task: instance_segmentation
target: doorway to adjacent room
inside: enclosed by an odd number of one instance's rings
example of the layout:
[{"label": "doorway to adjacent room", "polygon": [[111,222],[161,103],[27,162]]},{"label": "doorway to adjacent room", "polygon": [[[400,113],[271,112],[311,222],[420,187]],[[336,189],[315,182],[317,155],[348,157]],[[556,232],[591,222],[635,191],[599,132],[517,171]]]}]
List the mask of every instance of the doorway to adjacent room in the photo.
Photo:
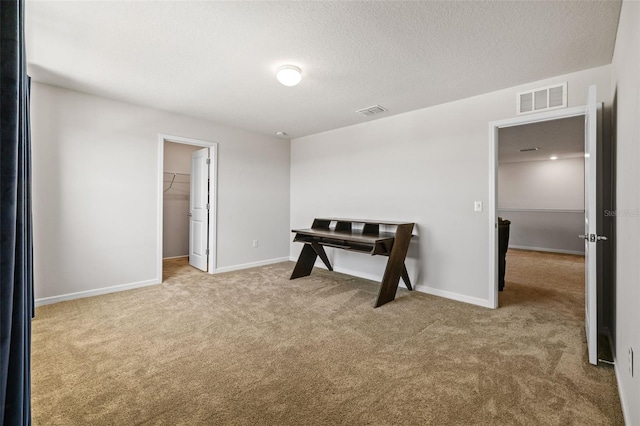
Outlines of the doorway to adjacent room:
[{"label": "doorway to adjacent room", "polygon": [[[602,246],[596,243],[607,239],[601,235],[602,225],[602,167],[600,151],[602,151],[601,104],[596,103],[596,86],[591,86],[588,91],[587,104],[582,107],[568,108],[520,116],[515,118],[489,123],[490,167],[489,208],[490,246],[489,283],[489,300],[494,308],[498,308],[499,254],[499,244],[498,219],[499,215],[498,194],[499,140],[501,130],[526,125],[559,124],[554,120],[570,119],[574,118],[584,120],[583,158],[584,164],[584,229],[576,237],[582,237],[585,255],[585,326],[589,359],[592,364],[597,364],[598,306],[598,288],[602,281]],[[538,217],[542,212],[532,212]],[[510,212],[514,213],[533,213],[531,212]],[[550,161],[553,155],[548,153]],[[534,149],[527,152],[538,152]]]}]

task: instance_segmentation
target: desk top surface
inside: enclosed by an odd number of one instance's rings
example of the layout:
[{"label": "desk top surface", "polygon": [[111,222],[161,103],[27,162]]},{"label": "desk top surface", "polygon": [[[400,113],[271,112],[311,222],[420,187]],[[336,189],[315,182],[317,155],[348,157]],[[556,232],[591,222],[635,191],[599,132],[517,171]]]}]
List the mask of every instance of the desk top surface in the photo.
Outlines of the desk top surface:
[{"label": "desk top surface", "polygon": [[332,238],[332,239],[366,243],[373,244],[387,240],[393,240],[395,237],[395,233],[389,232],[381,232],[374,234],[363,234],[362,230],[344,231],[337,231],[333,229],[321,228],[309,228],[307,229],[303,229],[291,230],[293,232],[304,235],[319,237]]},{"label": "desk top surface", "polygon": [[359,223],[368,224],[391,225],[396,226],[399,225],[403,225],[412,224],[412,222],[402,222],[383,220],[358,219],[343,218],[320,217],[315,220],[328,221],[344,222]]}]

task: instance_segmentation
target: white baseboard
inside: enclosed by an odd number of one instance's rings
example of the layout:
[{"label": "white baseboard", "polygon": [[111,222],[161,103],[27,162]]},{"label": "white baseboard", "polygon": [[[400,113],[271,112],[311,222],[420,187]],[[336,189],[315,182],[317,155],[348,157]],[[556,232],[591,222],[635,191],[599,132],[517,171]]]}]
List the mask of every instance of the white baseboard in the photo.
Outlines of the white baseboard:
[{"label": "white baseboard", "polygon": [[613,357],[614,364],[614,368],[620,401],[623,414],[623,418],[626,425],[632,425],[628,408],[625,404],[626,399],[622,388],[620,384],[622,380],[621,376],[621,372],[619,370],[619,365],[615,348],[613,344],[613,340],[609,329],[605,328],[606,333],[609,343]]},{"label": "white baseboard", "polygon": [[[157,279],[152,279],[143,281],[84,291],[37,299],[35,301],[35,307],[39,306],[77,299],[128,290],[143,287],[154,285],[161,284],[161,280]],[[215,273],[227,272],[282,262],[289,261],[288,257],[279,258],[222,268],[218,268]]]},{"label": "white baseboard", "polygon": [[478,298],[444,290],[423,286],[418,286],[415,290],[429,294],[453,300],[487,308],[493,308],[488,299],[484,299]]},{"label": "white baseboard", "polygon": [[188,255],[179,255],[181,256],[164,257],[163,260],[167,260],[183,258],[187,258],[190,256]]},{"label": "white baseboard", "polygon": [[[414,286],[414,290],[420,292],[437,296],[453,300],[488,308],[492,308],[488,300],[464,295],[457,293],[433,288],[425,286]],[[340,267],[334,267],[334,271],[337,272],[379,282],[381,281],[382,277],[377,275]],[[327,270],[326,266],[321,262],[317,262],[314,266]],[[401,278],[399,285],[399,287],[406,288]],[[295,261],[298,259],[290,258],[291,261]]]},{"label": "white baseboard", "polygon": [[97,289],[84,291],[37,299],[35,301],[35,305],[36,307],[44,305],[77,299],[117,292],[154,285],[161,284],[161,280],[155,279],[154,279],[132,283],[101,288]]},{"label": "white baseboard", "polygon": [[[352,270],[348,268],[340,267],[334,267],[334,272],[336,272],[365,279],[379,282],[382,280],[382,276],[379,276],[375,274],[366,273],[361,271]],[[313,267],[318,267],[323,269],[328,270],[328,269],[324,263],[316,263]],[[401,279],[399,285],[399,286],[405,288],[406,287]]]},{"label": "white baseboard", "polygon": [[231,266],[218,268],[214,272],[215,274],[234,271],[256,267],[262,266],[289,261],[289,257],[284,257],[280,258],[271,259],[249,263]]},{"label": "white baseboard", "polygon": [[584,251],[575,251],[571,250],[557,249],[537,247],[522,246],[514,245],[509,245],[509,249],[527,250],[532,251],[548,252],[553,253],[567,254],[584,255]]},{"label": "white baseboard", "polygon": [[[333,270],[336,272],[361,278],[365,279],[379,282],[382,280],[382,276],[379,276],[375,274],[366,273],[361,271],[352,270],[347,268],[339,267],[334,266]],[[324,263],[319,260],[313,266],[326,270],[329,270]],[[398,287],[406,288],[406,287],[401,279]],[[288,259],[295,262],[298,260],[295,258],[290,258]]]}]

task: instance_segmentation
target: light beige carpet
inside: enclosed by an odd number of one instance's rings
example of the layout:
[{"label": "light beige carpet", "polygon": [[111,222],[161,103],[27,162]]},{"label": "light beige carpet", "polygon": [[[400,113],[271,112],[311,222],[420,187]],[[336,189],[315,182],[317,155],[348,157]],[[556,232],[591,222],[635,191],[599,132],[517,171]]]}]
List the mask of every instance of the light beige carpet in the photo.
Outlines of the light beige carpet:
[{"label": "light beige carpet", "polygon": [[316,269],[310,277],[289,281],[292,262],[211,276],[195,270],[180,260],[165,262],[165,281],[162,285],[39,307],[33,325],[33,416],[35,425],[483,425],[601,425],[623,423],[613,368],[605,366],[592,367],[587,361],[583,325],[584,300],[581,257],[509,252],[506,289],[500,296],[501,309],[492,310],[401,289],[395,301],[373,310],[378,285],[374,282]]}]

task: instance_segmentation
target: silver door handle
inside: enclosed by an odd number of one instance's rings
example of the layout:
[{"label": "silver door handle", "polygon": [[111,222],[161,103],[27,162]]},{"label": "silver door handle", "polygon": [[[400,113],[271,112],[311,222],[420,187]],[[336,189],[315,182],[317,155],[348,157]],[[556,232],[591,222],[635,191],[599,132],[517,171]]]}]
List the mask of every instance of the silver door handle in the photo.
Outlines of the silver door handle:
[{"label": "silver door handle", "polygon": [[189,217],[192,217],[192,213],[190,211],[188,214]]},{"label": "silver door handle", "polygon": [[609,239],[605,236],[602,236],[594,234],[590,234],[588,235],[579,235],[578,237],[582,239],[586,240],[590,242],[605,241]]}]

